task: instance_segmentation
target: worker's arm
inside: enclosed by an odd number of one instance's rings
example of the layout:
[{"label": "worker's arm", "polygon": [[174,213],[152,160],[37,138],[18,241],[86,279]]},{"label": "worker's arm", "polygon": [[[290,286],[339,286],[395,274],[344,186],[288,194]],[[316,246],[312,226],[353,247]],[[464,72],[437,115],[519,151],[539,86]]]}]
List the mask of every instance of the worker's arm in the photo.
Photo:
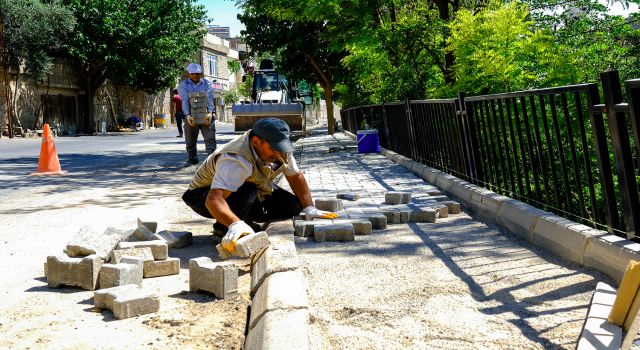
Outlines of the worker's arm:
[{"label": "worker's arm", "polygon": [[309,188],[305,178],[301,171],[296,173],[295,175],[285,176],[290,186],[294,193],[301,203],[303,208],[314,205]]},{"label": "worker's arm", "polygon": [[206,200],[205,205],[216,221],[228,227],[233,223],[241,220],[233,212],[226,201],[226,198],[233,192],[223,189],[211,189],[208,194]]}]

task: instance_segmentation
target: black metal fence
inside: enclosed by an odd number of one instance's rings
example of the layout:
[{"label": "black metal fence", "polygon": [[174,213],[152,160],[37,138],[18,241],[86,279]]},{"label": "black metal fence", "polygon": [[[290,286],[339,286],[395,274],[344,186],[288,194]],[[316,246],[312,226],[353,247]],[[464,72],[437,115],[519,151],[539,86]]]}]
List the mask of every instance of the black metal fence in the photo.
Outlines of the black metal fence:
[{"label": "black metal fence", "polygon": [[343,128],[356,134],[365,124],[378,129],[381,146],[423,163],[497,192],[529,203],[562,216],[630,238],[635,238],[640,224],[640,205],[637,183],[640,165],[640,79],[626,81],[624,86],[628,103],[624,103],[623,91],[617,71],[601,73],[603,104],[597,84],[585,84],[500,94],[468,97],[461,93],[454,99],[407,101],[363,106],[342,110],[341,115]]}]

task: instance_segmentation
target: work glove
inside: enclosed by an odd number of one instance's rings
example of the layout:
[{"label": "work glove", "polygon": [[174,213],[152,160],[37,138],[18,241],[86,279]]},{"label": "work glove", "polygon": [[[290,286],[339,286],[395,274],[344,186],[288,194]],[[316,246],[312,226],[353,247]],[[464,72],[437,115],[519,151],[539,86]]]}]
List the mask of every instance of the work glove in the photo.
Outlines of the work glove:
[{"label": "work glove", "polygon": [[325,211],[317,209],[315,206],[309,206],[303,209],[305,214],[306,220],[313,220],[314,218],[329,219],[334,219],[338,217],[338,214],[333,212]]},{"label": "work glove", "polygon": [[233,223],[228,227],[227,233],[223,236],[222,241],[222,247],[229,252],[234,252],[235,248],[235,244],[237,240],[243,236],[255,233],[253,229],[243,221],[241,220]]},{"label": "work glove", "polygon": [[188,115],[186,116],[188,124],[191,126],[195,126],[194,122],[195,120],[196,119],[191,116],[192,115]]},{"label": "work glove", "polygon": [[205,115],[204,120],[204,125],[209,126],[211,122],[212,118],[212,117],[211,113],[209,113]]}]

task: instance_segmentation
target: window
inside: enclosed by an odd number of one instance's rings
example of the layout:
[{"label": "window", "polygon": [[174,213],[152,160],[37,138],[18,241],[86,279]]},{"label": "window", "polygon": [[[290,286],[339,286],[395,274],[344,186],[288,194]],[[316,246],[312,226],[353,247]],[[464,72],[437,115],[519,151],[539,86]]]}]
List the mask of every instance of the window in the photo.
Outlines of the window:
[{"label": "window", "polygon": [[217,64],[217,56],[208,54],[207,57],[208,65],[209,69],[208,71],[208,75],[212,76],[216,76],[218,75]]}]

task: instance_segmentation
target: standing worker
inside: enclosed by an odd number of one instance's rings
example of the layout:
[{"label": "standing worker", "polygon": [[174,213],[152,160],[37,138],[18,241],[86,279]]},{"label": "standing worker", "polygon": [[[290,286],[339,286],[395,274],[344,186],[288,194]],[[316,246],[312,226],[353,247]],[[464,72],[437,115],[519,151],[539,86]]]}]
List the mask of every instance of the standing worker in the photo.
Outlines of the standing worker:
[{"label": "standing worker", "polygon": [[212,83],[208,80],[202,77],[202,66],[196,63],[189,63],[186,68],[189,77],[178,84],[178,94],[182,101],[182,110],[185,116],[184,131],[185,140],[188,159],[184,166],[187,167],[198,163],[197,148],[197,140],[199,132],[202,133],[205,144],[206,151],[208,155],[212,154],[216,148],[215,128],[215,124],[213,112],[213,90]]},{"label": "standing worker", "polygon": [[[208,157],[198,169],[182,198],[196,213],[208,218],[215,218],[214,235],[222,240],[222,246],[227,250],[243,235],[254,233],[261,228],[254,222],[265,222],[289,219],[304,210],[307,221],[316,218],[337,218],[336,213],[319,210],[313,206],[313,202],[306,179],[298,167],[292,153],[294,148],[289,139],[290,135],[289,127],[284,121],[274,118],[264,118],[257,121],[252,129],[221,147]],[[294,193],[293,194],[275,185],[273,181],[282,172]]]},{"label": "standing worker", "polygon": [[183,137],[183,128],[182,123],[185,116],[182,110],[182,100],[179,94],[177,89],[173,89],[172,106],[172,111],[174,114],[178,131],[178,135],[175,137]]}]

